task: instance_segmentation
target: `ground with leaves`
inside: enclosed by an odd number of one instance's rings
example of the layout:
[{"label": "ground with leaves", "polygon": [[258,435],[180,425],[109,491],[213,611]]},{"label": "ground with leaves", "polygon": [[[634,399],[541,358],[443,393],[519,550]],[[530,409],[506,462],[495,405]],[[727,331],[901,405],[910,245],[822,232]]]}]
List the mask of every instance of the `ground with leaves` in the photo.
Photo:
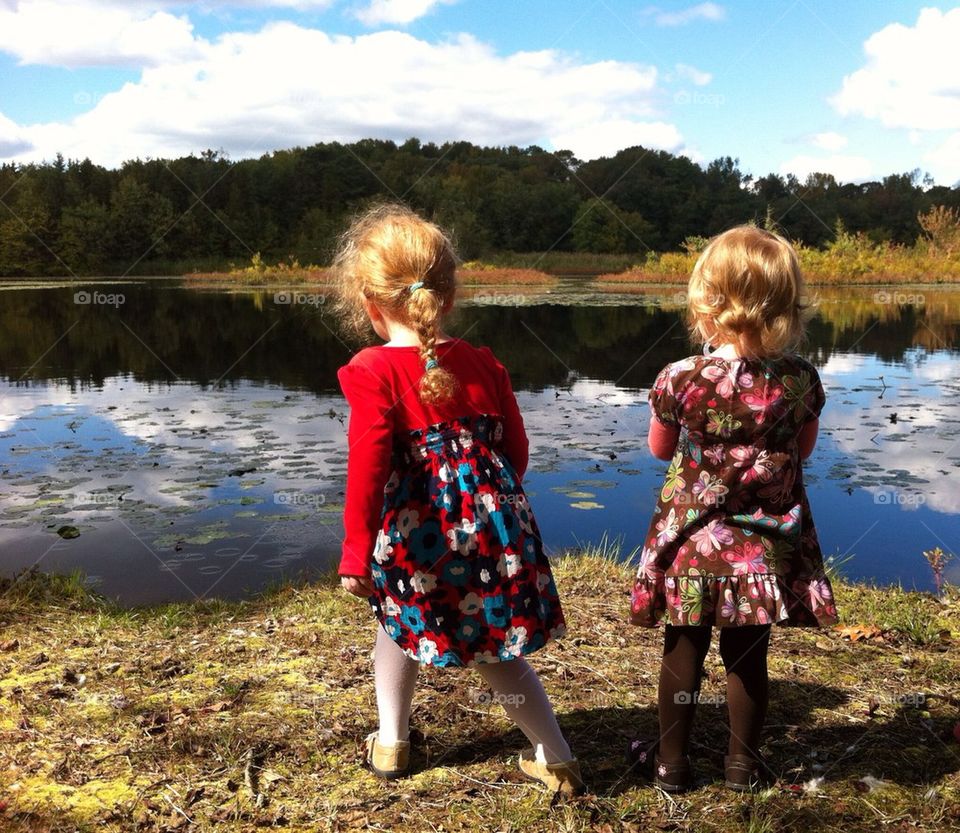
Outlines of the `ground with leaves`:
[{"label": "ground with leaves", "polygon": [[[765,750],[781,779],[775,788],[740,798],[720,785],[725,709],[701,705],[694,742],[699,789],[680,798],[668,798],[625,769],[622,755],[629,738],[656,733],[655,694],[660,635],[624,625],[629,581],[626,567],[591,555],[563,558],[556,570],[571,634],[534,656],[591,789],[589,796],[555,804],[537,786],[522,780],[512,762],[524,743],[495,706],[484,705],[478,676],[465,671],[424,672],[415,707],[415,775],[393,784],[382,784],[362,767],[359,750],[375,716],[370,656],[373,628],[368,609],[329,580],[244,603],[217,602],[124,611],[90,597],[77,581],[28,576],[0,590],[0,825],[2,831],[239,831],[273,827],[289,830],[500,830],[895,831],[960,829],[960,744],[957,737],[960,597],[953,591],[942,601],[926,595],[837,584],[843,627],[827,631],[777,630],[771,656],[772,704]],[[722,669],[715,653],[710,656],[703,695],[722,694]]]}]

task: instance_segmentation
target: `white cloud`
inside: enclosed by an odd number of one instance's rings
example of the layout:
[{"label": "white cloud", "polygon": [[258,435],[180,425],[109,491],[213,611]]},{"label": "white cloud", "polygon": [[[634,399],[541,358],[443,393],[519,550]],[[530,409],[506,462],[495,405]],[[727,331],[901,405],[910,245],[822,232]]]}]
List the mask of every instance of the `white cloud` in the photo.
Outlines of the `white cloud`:
[{"label": "white cloud", "polygon": [[426,15],[440,5],[449,5],[457,0],[369,0],[369,4],[355,12],[356,17],[367,26],[374,26],[385,24],[394,24],[403,25],[408,24]]},{"label": "white cloud", "polygon": [[108,2],[82,2],[66,4],[49,0],[26,0],[0,9],[0,50],[14,55],[21,64],[38,64],[70,67],[116,65],[145,66],[198,56],[203,42],[194,36],[192,24],[186,16],[178,16],[156,9],[159,4],[115,4]]},{"label": "white cloud", "polygon": [[0,113],[0,158],[13,156],[30,150],[32,146],[28,139],[24,135],[22,129],[14,122]]},{"label": "white cloud", "polygon": [[864,45],[867,60],[865,66],[844,78],[841,90],[830,99],[832,104],[842,115],[858,115],[878,120],[886,127],[927,130],[960,129],[960,50],[960,6],[944,13],[934,8],[922,9],[914,27],[892,23],[871,36]]},{"label": "white cloud", "polygon": [[828,156],[815,156],[802,154],[789,159],[780,165],[780,171],[781,175],[793,174],[801,180],[805,179],[810,173],[830,173],[840,182],[861,182],[871,178],[873,167],[871,161],[865,157],[856,155],[833,154]]},{"label": "white cloud", "polygon": [[660,121],[648,122],[639,122],[622,119],[615,119],[583,125],[553,137],[554,149],[572,149],[581,159],[592,159],[604,156],[613,156],[621,149],[638,145],[659,150],[678,151],[683,143],[682,136],[674,125]]},{"label": "white cloud", "polygon": [[848,143],[848,138],[835,132],[823,132],[812,136],[810,142],[816,148],[832,152],[837,152],[846,147]]},{"label": "white cloud", "polygon": [[700,70],[693,66],[681,63],[675,64],[675,69],[679,77],[692,83],[697,86],[703,86],[709,84],[712,79],[711,73]]},{"label": "white cloud", "polygon": [[960,182],[960,132],[952,134],[939,146],[925,155],[924,159],[936,172],[941,181],[952,185]]},{"label": "white cloud", "polygon": [[703,20],[716,22],[725,18],[726,13],[724,8],[715,2],[705,2],[676,11],[668,11],[655,7],[650,7],[643,12],[653,17],[655,23],[660,26],[671,27],[685,25],[694,21]]},{"label": "white cloud", "polygon": [[235,157],[258,155],[279,148],[335,140],[348,141],[373,136],[401,141],[411,136],[436,141],[463,139],[493,145],[538,143],[568,149],[584,159],[637,143],[670,150],[682,143],[676,127],[657,120],[657,69],[618,61],[583,63],[555,50],[501,54],[467,34],[436,44],[394,30],[356,37],[338,36],[286,22],[275,22],[256,32],[223,34],[214,42],[196,41],[197,53],[144,69],[140,79],[102,97],[90,110],[69,121],[19,127],[19,140],[32,143],[32,150],[7,150],[5,155],[24,162],[53,157],[57,152],[113,166],[134,157],[173,157],[210,148],[222,148]]}]

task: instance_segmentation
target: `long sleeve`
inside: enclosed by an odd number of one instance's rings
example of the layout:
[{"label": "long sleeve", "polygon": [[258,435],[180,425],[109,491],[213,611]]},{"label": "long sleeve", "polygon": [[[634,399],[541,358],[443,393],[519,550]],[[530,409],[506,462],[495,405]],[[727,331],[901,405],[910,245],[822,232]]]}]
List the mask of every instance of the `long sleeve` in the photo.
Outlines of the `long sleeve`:
[{"label": "long sleeve", "polygon": [[668,425],[662,422],[657,418],[651,418],[648,434],[648,445],[653,455],[657,458],[663,460],[670,460],[675,453],[680,431],[676,425]]},{"label": "long sleeve", "polygon": [[501,411],[504,421],[503,446],[504,452],[517,474],[518,478],[522,480],[525,474],[529,459],[529,443],[522,418],[512,386],[508,371],[497,361],[500,376],[499,389],[499,396]]},{"label": "long sleeve", "polygon": [[356,359],[338,372],[338,379],[350,407],[348,434],[349,449],[344,517],[345,533],[339,575],[368,576],[383,509],[383,492],[390,473],[393,438],[393,403],[385,384]]},{"label": "long sleeve", "polygon": [[812,453],[814,449],[818,435],[819,419],[813,418],[803,424],[797,439],[798,443],[799,455],[801,459],[807,459]]}]

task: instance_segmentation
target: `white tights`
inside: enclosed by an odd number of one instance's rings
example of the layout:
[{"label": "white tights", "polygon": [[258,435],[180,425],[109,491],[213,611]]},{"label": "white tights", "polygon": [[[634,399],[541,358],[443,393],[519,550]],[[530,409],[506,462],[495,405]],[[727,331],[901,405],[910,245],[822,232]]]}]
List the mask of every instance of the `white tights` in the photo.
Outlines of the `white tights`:
[{"label": "white tights", "polygon": [[[521,657],[509,661],[479,665],[475,668],[494,693],[494,700],[502,705],[508,716],[520,729],[534,748],[538,762],[553,763],[569,761],[572,755],[558,724],[552,707],[540,680],[533,668]],[[408,738],[412,700],[420,663],[406,655],[382,627],[378,627],[375,651],[375,681],[379,719],[378,740],[386,746]]]}]

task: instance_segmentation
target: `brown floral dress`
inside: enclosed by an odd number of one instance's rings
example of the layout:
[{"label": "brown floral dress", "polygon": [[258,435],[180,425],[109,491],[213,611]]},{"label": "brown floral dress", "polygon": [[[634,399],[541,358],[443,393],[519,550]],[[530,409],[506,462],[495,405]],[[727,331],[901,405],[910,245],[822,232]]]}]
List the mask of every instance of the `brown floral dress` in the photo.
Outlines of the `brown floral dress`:
[{"label": "brown floral dress", "polygon": [[669,624],[733,626],[775,623],[818,627],[836,622],[837,614],[803,483],[797,436],[804,423],[818,417],[826,400],[817,371],[808,361],[796,356],[758,360],[695,356],[670,364],[660,372],[650,393],[652,417],[681,430],[646,538],[632,595],[632,623],[655,627],[664,616]]}]

